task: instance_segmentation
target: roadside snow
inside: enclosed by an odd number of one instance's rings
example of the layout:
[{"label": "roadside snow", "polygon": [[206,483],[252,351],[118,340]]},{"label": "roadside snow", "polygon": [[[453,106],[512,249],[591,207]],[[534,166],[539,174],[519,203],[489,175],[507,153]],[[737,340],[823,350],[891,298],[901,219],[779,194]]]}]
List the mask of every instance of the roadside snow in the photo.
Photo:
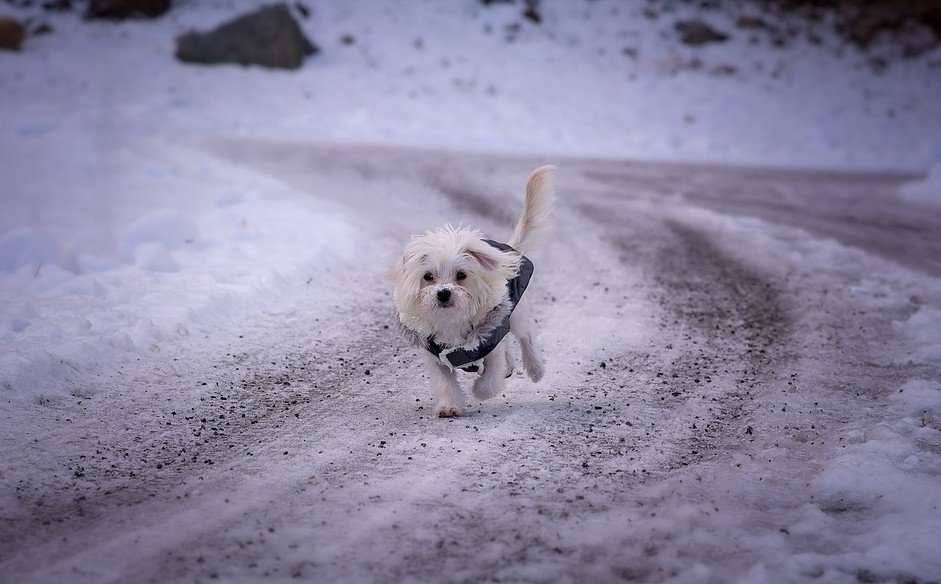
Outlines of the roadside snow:
[{"label": "roadside snow", "polygon": [[[256,311],[278,297],[278,289],[309,279],[312,268],[320,272],[337,267],[354,252],[355,229],[325,203],[298,204],[291,190],[195,152],[185,157],[190,163],[201,159],[202,178],[199,184],[169,179],[145,187],[115,186],[134,179],[134,168],[109,174],[113,191],[124,190],[131,202],[103,209],[70,204],[64,197],[40,197],[29,201],[29,213],[50,218],[43,231],[28,226],[11,230],[0,242],[0,256],[4,270],[0,277],[0,336],[5,404],[31,396],[42,399],[83,392],[89,374],[160,353],[160,348],[238,318],[245,310]],[[70,186],[82,194],[88,184],[74,181]],[[172,173],[183,161],[165,162]],[[19,180],[31,180],[20,173]]]}]

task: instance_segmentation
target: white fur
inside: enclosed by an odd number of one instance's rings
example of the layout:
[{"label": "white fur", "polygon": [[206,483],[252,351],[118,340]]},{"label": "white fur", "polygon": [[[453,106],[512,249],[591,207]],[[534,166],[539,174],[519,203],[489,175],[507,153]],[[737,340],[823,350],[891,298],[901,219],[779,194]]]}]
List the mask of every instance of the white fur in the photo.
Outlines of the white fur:
[{"label": "white fur", "polygon": [[[507,280],[517,275],[521,260],[518,254],[503,252],[482,241],[482,235],[477,229],[447,226],[415,237],[406,245],[403,255],[390,272],[395,282],[394,305],[400,324],[419,344],[430,337],[449,348],[457,347],[474,348],[480,343],[487,317],[494,309],[507,301]],[[508,243],[521,254],[533,253],[540,235],[546,231],[554,197],[551,184],[552,165],[534,169],[527,182],[524,209]],[[436,413],[444,418],[459,415],[464,404],[464,396],[457,379],[458,374],[425,350],[421,349],[438,402]],[[528,313],[528,294],[523,296],[510,318],[511,332],[520,342],[524,370],[535,383],[544,375],[544,361],[534,339],[533,323]],[[505,342],[501,342],[484,360],[484,372],[474,380],[472,392],[477,399],[486,400],[502,393],[506,379],[513,370],[514,360]]]}]

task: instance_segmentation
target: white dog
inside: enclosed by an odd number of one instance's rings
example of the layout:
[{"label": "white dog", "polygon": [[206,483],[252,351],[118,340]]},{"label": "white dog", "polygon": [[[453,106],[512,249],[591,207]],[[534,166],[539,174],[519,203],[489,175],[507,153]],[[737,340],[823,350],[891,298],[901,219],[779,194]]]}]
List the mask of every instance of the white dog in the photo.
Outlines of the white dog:
[{"label": "white dog", "polygon": [[391,272],[395,282],[394,301],[398,327],[407,340],[418,348],[426,364],[438,402],[435,413],[443,418],[460,415],[465,398],[457,379],[456,368],[477,373],[472,392],[476,398],[483,400],[499,395],[503,390],[506,378],[512,373],[514,361],[502,339],[511,331],[520,343],[524,370],[535,383],[544,375],[544,361],[534,341],[533,323],[521,298],[533,271],[533,265],[524,254],[532,252],[540,234],[546,228],[554,197],[551,184],[552,166],[542,166],[531,172],[526,187],[524,210],[507,245],[484,239],[477,229],[446,227],[412,238]]}]

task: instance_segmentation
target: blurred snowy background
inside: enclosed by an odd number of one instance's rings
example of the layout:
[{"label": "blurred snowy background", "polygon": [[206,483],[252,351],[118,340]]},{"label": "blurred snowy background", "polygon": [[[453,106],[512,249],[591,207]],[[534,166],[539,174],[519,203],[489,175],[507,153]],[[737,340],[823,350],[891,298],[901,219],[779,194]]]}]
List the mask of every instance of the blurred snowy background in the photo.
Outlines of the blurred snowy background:
[{"label": "blurred snowy background", "polygon": [[[274,72],[257,67],[188,67],[173,58],[176,37],[191,29],[205,30],[253,10],[259,2],[178,2],[158,19],[82,20],[84,2],[7,1],[4,12],[23,23],[28,33],[19,53],[3,53],[3,97],[8,123],[6,139],[94,135],[125,142],[129,134],[184,143],[196,136],[220,133],[310,140],[429,145],[505,151],[805,166],[924,170],[941,158],[937,3],[768,1],[560,2],[320,2],[288,4],[306,36],[321,49],[294,72]],[[100,5],[132,5],[136,2],[101,1]],[[105,142],[84,149],[101,153]]]}]

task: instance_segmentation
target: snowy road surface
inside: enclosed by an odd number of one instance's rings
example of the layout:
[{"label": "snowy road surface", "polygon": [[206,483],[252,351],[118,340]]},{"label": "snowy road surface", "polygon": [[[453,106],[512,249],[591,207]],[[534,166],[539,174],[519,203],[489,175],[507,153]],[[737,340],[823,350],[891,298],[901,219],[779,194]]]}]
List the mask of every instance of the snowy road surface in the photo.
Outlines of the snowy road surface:
[{"label": "snowy road surface", "polygon": [[233,140],[208,143],[204,150],[236,172],[258,174],[285,187],[271,203],[330,218],[306,227],[313,232],[332,225],[322,249],[291,251],[312,258],[308,273],[265,288],[263,309],[246,310],[228,326],[206,327],[160,341],[138,362],[92,366],[67,378],[76,386],[61,399],[5,399],[0,414],[0,581],[9,582],[321,581],[325,582],[936,581],[941,577],[941,383],[941,213],[895,197],[896,186],[910,177],[559,159],[555,237],[535,259],[532,298],[549,364],[548,378],[534,386],[517,371],[503,397],[471,407],[463,418],[439,420],[419,360],[389,329],[391,287],[382,271],[408,235],[451,219],[505,239],[521,206],[521,185],[528,171],[542,160],[397,149],[343,148]]}]

